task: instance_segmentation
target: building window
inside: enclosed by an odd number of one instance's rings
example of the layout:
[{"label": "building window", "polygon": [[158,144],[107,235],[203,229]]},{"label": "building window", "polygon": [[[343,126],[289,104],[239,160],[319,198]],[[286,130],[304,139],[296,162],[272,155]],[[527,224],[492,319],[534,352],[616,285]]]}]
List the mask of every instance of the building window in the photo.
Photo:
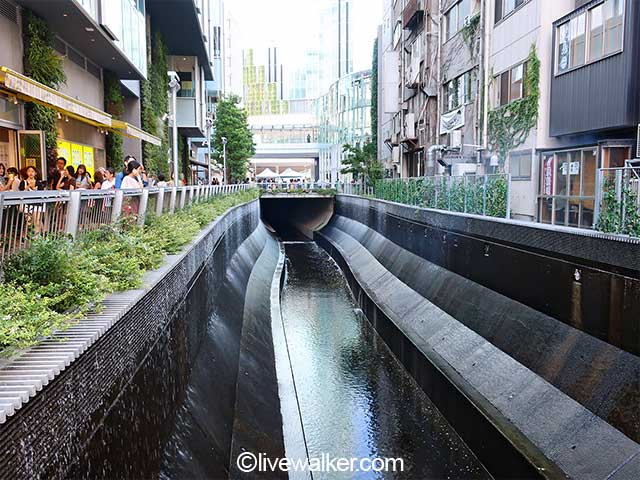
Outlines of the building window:
[{"label": "building window", "polygon": [[513,180],[531,180],[532,162],[532,156],[530,151],[525,152],[513,152],[509,154],[510,173]]},{"label": "building window", "polygon": [[623,23],[624,7],[624,0],[605,0],[604,2],[576,16],[570,20],[558,26],[556,30],[556,70],[557,74],[582,66],[588,63],[597,61],[607,56],[620,52],[622,48],[624,29]]},{"label": "building window", "polygon": [[543,223],[584,228],[592,228],[594,220],[595,194],[595,186],[598,152],[596,146],[585,149],[558,152],[542,155],[540,172],[539,219]]},{"label": "building window", "polygon": [[449,40],[457,34],[465,25],[471,15],[471,0],[462,0],[457,3],[445,13],[445,41]]},{"label": "building window", "polygon": [[497,23],[517,9],[524,4],[528,0],[495,0],[495,23]]},{"label": "building window", "polygon": [[496,83],[498,87],[497,102],[497,106],[500,107],[508,104],[525,96],[524,80],[526,73],[526,63],[522,63],[504,72],[496,78]]},{"label": "building window", "polygon": [[445,110],[448,112],[456,109],[472,101],[475,95],[475,71],[470,71],[448,82],[444,85],[445,97],[444,96]]}]

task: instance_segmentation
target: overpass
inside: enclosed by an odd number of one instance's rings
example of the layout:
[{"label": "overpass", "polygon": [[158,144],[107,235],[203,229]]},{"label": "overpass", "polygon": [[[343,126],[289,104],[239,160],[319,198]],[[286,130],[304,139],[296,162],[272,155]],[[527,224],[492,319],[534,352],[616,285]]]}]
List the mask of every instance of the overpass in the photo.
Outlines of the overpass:
[{"label": "overpass", "polygon": [[319,154],[320,148],[318,143],[258,143],[256,146],[256,152],[250,161],[254,170],[254,174],[258,174],[264,169],[269,168],[275,172],[280,173],[288,168],[301,172],[308,171],[312,180],[318,180],[318,172]]}]

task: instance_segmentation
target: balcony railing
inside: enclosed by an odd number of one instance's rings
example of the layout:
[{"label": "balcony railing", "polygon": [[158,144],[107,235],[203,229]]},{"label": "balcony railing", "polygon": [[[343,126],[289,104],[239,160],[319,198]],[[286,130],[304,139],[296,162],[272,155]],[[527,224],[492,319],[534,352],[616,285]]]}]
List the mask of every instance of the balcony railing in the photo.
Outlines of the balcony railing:
[{"label": "balcony railing", "polygon": [[424,16],[424,11],[423,0],[409,0],[402,13],[402,20],[403,28],[411,30],[415,28],[421,21]]}]

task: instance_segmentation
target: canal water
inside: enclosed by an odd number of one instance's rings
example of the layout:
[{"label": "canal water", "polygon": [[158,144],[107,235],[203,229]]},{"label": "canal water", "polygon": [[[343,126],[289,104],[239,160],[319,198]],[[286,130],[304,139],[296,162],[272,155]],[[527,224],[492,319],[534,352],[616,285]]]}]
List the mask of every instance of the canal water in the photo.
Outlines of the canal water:
[{"label": "canal water", "polygon": [[404,473],[385,473],[363,472],[314,474],[313,478],[374,478],[455,479],[490,478],[489,474],[393,354],[359,310],[350,295],[346,281],[338,267],[325,251],[312,242],[291,242],[285,244],[287,259],[287,274],[282,299],[282,314],[287,346],[296,390],[300,417],[309,458],[322,458],[323,454],[333,458],[403,458]]}]

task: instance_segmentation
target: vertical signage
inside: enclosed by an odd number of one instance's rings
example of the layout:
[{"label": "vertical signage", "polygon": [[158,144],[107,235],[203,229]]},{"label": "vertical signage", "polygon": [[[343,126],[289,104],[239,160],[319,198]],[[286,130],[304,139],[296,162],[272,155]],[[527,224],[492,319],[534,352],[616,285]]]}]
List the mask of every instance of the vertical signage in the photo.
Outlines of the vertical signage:
[{"label": "vertical signage", "polygon": [[554,156],[549,156],[544,158],[543,163],[543,196],[553,196],[554,171]]},{"label": "vertical signage", "polygon": [[67,161],[67,165],[72,165],[76,170],[80,164],[84,165],[93,178],[95,170],[95,149],[92,147],[63,140],[59,140],[57,146],[57,152],[59,157],[64,157]]}]

